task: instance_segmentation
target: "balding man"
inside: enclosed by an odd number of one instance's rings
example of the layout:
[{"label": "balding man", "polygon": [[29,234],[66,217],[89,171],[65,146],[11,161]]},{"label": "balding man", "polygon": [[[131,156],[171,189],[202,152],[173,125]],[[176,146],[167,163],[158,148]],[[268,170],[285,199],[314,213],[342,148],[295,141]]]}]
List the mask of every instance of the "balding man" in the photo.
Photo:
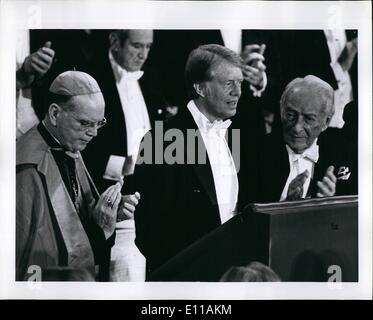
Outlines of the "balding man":
[{"label": "balding man", "polygon": [[334,112],[334,95],[332,87],[324,81],[311,75],[302,78],[296,78],[288,84],[282,95],[280,103],[283,134],[281,138],[270,135],[263,146],[260,156],[258,175],[258,201],[263,202],[274,201],[297,200],[309,197],[322,197],[346,194],[357,194],[357,172],[353,163],[349,145],[342,142],[331,145],[325,143],[318,137],[327,129]]},{"label": "balding man", "polygon": [[128,214],[128,210],[133,211],[137,200],[136,196],[127,197],[122,199],[120,191],[121,187],[119,183],[109,188],[100,196],[82,161],[80,153],[97,134],[99,129],[107,123],[104,117],[105,105],[101,91],[96,81],[85,72],[69,71],[61,74],[54,80],[49,89],[50,101],[48,112],[42,122],[24,135],[17,143],[16,208],[16,280],[27,280],[35,270],[40,270],[40,280],[95,280],[95,265],[102,267],[101,272],[109,265],[111,241],[117,219]]}]

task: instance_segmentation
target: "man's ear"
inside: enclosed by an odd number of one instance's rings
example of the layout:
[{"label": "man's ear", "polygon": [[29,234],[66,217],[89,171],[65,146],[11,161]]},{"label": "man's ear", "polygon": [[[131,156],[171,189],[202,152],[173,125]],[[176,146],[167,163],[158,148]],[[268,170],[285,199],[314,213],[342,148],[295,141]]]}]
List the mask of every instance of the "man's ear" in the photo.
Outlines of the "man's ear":
[{"label": "man's ear", "polygon": [[110,48],[113,52],[117,52],[119,50],[120,46],[120,42],[118,36],[115,32],[111,32],[109,35]]},{"label": "man's ear", "polygon": [[325,123],[322,129],[322,132],[326,130],[329,126],[331,119],[331,118],[332,117],[328,116],[325,121]]},{"label": "man's ear", "polygon": [[52,103],[49,107],[48,112],[48,116],[50,123],[54,126],[56,126],[57,122],[57,119],[60,112],[60,108],[56,103]]},{"label": "man's ear", "polygon": [[193,85],[194,89],[198,95],[204,98],[205,98],[206,94],[206,87],[204,83],[194,83]]}]

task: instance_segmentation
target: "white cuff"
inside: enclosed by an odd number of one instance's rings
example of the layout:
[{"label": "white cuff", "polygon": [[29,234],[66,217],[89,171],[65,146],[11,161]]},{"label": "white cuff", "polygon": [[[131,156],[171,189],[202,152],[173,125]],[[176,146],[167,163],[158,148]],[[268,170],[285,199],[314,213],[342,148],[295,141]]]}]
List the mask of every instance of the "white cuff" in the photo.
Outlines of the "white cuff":
[{"label": "white cuff", "polygon": [[344,71],[342,67],[339,62],[333,62],[335,63],[330,63],[330,65],[333,71],[335,76],[338,83],[340,82],[344,82],[344,81],[349,74],[348,75],[348,71]]}]

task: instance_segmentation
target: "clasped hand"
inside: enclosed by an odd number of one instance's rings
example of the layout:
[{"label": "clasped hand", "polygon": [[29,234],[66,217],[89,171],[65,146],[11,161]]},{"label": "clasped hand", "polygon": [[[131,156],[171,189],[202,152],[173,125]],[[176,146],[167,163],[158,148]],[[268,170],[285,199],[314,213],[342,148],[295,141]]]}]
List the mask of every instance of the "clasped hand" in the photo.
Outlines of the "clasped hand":
[{"label": "clasped hand", "polygon": [[[335,195],[337,178],[334,174],[334,166],[329,166],[326,171],[324,176],[322,180],[317,182],[318,189],[316,195],[318,197],[330,197]],[[298,175],[290,182],[287,195],[286,200],[297,200],[302,198],[304,184],[309,175],[308,169]]]},{"label": "clasped hand", "polygon": [[104,233],[107,240],[113,233],[115,229],[116,222],[122,221],[126,219],[132,219],[134,214],[136,205],[137,205],[141,195],[137,192],[132,195],[126,195],[122,196],[121,193],[122,184],[119,182],[105,190],[100,197],[94,209],[93,216],[96,223],[100,226]]},{"label": "clasped hand", "polygon": [[21,70],[17,71],[17,88],[26,88],[30,86],[33,82],[35,78],[38,79],[45,75],[50,68],[52,64],[54,58],[55,52],[51,47],[51,42],[47,41],[44,45],[35,52],[27,56],[22,66]]},{"label": "clasped hand", "polygon": [[243,75],[245,80],[255,87],[259,87],[263,86],[264,75],[265,73],[266,67],[264,63],[265,58],[263,56],[265,48],[265,44],[260,45],[254,44],[249,44],[251,45],[246,45],[242,52],[242,58],[244,62]]}]

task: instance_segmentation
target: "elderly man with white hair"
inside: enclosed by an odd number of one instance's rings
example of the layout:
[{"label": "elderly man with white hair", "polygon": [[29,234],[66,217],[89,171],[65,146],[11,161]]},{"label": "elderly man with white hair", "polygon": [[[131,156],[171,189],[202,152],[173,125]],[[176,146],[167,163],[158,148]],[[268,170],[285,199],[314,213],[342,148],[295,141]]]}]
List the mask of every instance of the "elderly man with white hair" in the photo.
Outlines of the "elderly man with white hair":
[{"label": "elderly man with white hair", "polygon": [[312,75],[301,78],[296,78],[289,83],[283,93],[280,101],[282,128],[282,137],[272,135],[268,136],[259,153],[259,162],[257,174],[257,201],[264,202],[297,200],[312,197],[327,197],[336,195],[351,194],[357,194],[357,172],[350,146],[342,140],[332,145],[327,143],[319,136],[327,129],[334,112],[334,96],[332,87],[324,81]]}]

